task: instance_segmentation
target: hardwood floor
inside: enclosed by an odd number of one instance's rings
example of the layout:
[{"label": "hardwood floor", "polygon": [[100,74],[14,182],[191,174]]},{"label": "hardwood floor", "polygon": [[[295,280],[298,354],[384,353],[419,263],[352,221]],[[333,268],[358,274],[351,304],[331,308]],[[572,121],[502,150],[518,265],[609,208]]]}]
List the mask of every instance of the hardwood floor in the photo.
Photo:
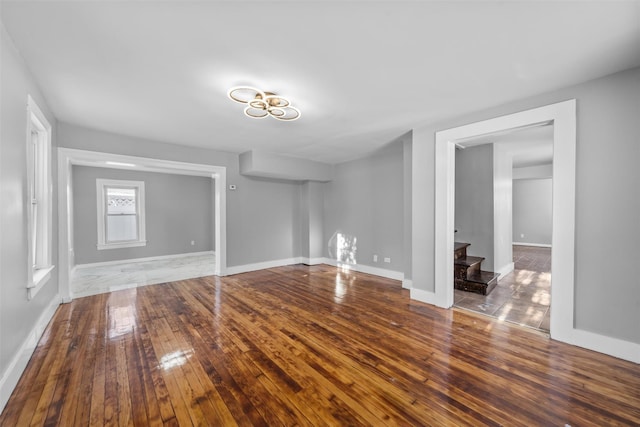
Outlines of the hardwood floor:
[{"label": "hardwood floor", "polygon": [[0,419],[0,426],[53,425],[265,425],[528,425],[640,425],[640,366],[550,340],[540,334],[457,310],[443,310],[411,300],[398,282],[360,273],[342,272],[332,267],[297,265],[220,278],[205,277],[81,298],[61,306],[46,331]]}]

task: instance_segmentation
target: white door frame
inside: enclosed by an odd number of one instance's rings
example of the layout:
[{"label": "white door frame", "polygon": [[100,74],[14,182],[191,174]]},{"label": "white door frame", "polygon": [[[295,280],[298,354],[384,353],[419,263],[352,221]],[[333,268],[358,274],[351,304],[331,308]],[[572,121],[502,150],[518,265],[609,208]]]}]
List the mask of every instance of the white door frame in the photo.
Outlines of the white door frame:
[{"label": "white door frame", "polygon": [[467,139],[545,124],[553,124],[553,167],[552,262],[551,311],[550,332],[551,338],[634,362],[640,364],[640,345],[576,328],[575,320],[575,244],[576,178],[576,99],[557,103],[437,132],[435,138],[435,287],[433,303],[438,306],[448,308],[453,305],[453,275],[455,199],[455,143]]},{"label": "white door frame", "polygon": [[436,305],[447,308],[452,306],[454,293],[453,282],[455,183],[455,144],[466,139],[500,133],[532,126],[552,123],[554,131],[553,174],[553,198],[552,277],[551,298],[553,305],[551,312],[550,333],[553,338],[563,341],[570,341],[574,329],[575,249],[575,173],[576,129],[576,100],[562,102],[437,132],[435,138],[436,161],[435,258],[435,293]]},{"label": "white door frame", "polygon": [[75,258],[73,240],[73,209],[72,166],[75,165],[143,171],[206,177],[213,179],[214,187],[214,215],[215,275],[224,276],[226,272],[226,167],[172,161],[157,159],[65,148],[58,148],[58,234],[59,292],[63,302],[70,302],[73,297],[70,287],[71,271],[75,264]]}]

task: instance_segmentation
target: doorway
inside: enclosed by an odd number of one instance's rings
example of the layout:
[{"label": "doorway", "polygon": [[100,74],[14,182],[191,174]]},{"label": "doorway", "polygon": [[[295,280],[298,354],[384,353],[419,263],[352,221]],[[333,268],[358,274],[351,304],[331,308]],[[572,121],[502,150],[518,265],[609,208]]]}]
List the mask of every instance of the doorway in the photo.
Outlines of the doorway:
[{"label": "doorway", "polygon": [[60,296],[63,302],[70,302],[73,297],[70,286],[71,271],[75,264],[73,226],[74,222],[73,213],[72,170],[74,165],[113,168],[134,168],[141,171],[208,177],[212,179],[213,197],[214,202],[213,211],[213,219],[215,262],[215,274],[221,276],[226,275],[226,167],[173,161],[65,148],[58,148],[58,214],[59,236],[58,248]]},{"label": "doorway", "polygon": [[455,158],[455,144],[471,138],[494,135],[518,129],[545,124],[554,124],[553,141],[554,150],[553,155],[553,230],[552,243],[554,250],[552,254],[553,277],[552,298],[554,305],[550,318],[550,333],[552,338],[567,342],[575,342],[574,316],[575,216],[575,161],[576,133],[576,100],[570,100],[437,132],[435,139],[436,160],[435,185],[435,289],[434,302],[439,306],[448,308],[453,305],[454,296],[453,287],[454,230]]},{"label": "doorway", "polygon": [[551,279],[553,125],[542,125],[503,133],[489,137],[483,136],[457,144],[455,155],[455,247],[466,246],[455,256],[456,272],[454,298],[454,306],[548,333],[550,325]]}]

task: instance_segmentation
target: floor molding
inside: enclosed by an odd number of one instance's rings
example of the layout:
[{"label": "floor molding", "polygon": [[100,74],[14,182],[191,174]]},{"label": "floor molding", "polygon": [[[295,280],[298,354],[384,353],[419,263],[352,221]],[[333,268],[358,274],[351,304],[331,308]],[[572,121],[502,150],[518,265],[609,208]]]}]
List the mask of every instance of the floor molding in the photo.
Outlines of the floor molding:
[{"label": "floor molding", "polygon": [[325,264],[340,268],[347,269],[400,281],[404,281],[404,273],[360,264],[349,264],[341,263],[329,258],[315,258],[298,257],[276,260],[262,262],[237,266],[227,267],[227,275],[237,274],[265,269],[278,267],[295,264],[301,264],[312,265]]},{"label": "floor molding", "polygon": [[325,258],[320,257],[316,258],[312,258],[302,257],[300,259],[302,264],[309,265],[314,265],[325,264],[326,262]]},{"label": "floor molding", "polygon": [[502,267],[495,272],[499,274],[500,274],[500,278],[504,277],[505,276],[513,271],[515,266],[514,262],[510,262]]},{"label": "floor molding", "polygon": [[58,307],[61,303],[61,299],[59,295],[55,295],[50,304],[46,307],[33,328],[29,333],[18,351],[12,359],[0,380],[0,412],[4,409],[9,399],[28,363],[39,341],[47,326],[53,317]]},{"label": "floor molding", "polygon": [[[551,337],[579,347],[606,354],[624,360],[640,364],[640,344],[606,336],[575,328],[569,336],[558,337],[551,333]],[[606,353],[602,350],[606,348]]]},{"label": "floor molding", "polygon": [[521,242],[512,242],[513,245],[522,246],[540,247],[547,248],[552,248],[552,245],[550,244],[529,243]]},{"label": "floor molding", "polygon": [[339,262],[333,259],[325,258],[323,263],[330,265],[341,268],[344,268],[355,271],[374,275],[400,281],[404,280],[404,273],[396,271],[369,266],[361,264],[348,264]]},{"label": "floor molding", "polygon": [[295,258],[289,258],[277,260],[267,261],[255,263],[236,266],[228,266],[226,270],[226,275],[232,275],[265,269],[295,264],[300,264],[304,262],[301,257],[297,257]]},{"label": "floor molding", "polygon": [[402,287],[405,289],[412,289],[413,285],[412,280],[410,279],[403,279],[402,282]]},{"label": "floor molding", "polygon": [[128,259],[109,261],[82,264],[78,264],[74,266],[72,271],[85,268],[90,268],[106,266],[129,263],[134,263],[154,261],[161,260],[182,258],[191,256],[210,255],[215,256],[215,251],[201,251],[199,252],[194,252],[177,254],[156,256],[150,257]]},{"label": "floor molding", "polygon": [[437,300],[435,292],[428,291],[420,289],[414,288],[410,288],[410,299],[438,306],[437,305]]}]

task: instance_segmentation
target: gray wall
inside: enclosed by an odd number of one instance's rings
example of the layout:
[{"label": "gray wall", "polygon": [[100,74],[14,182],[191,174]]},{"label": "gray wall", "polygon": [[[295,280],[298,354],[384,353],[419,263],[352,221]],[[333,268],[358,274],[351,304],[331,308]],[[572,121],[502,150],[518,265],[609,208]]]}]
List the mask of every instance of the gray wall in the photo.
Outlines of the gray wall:
[{"label": "gray wall", "polygon": [[[74,247],[76,264],[81,264],[214,250],[213,229],[213,187],[211,178],[80,166],[73,166],[74,227]],[[143,181],[145,185],[145,217],[147,246],[116,249],[97,250],[97,207],[96,182],[97,178]],[[195,245],[191,246],[190,241],[195,241]]]},{"label": "gray wall", "polygon": [[[336,231],[357,237],[357,247],[356,258],[357,264],[365,265],[402,272],[404,268],[404,174],[403,167],[405,142],[400,138],[372,155],[364,158],[336,165],[334,181],[325,184],[325,242],[329,242]],[[328,244],[324,245],[325,256],[329,257]],[[385,257],[391,258],[391,263],[383,263]],[[373,261],[373,254],[378,254],[378,262]]]},{"label": "gray wall", "polygon": [[[52,176],[54,183],[57,174],[56,161],[56,122],[40,92],[23,62],[2,26],[0,30],[1,77],[0,82],[1,103],[0,110],[0,302],[0,378],[4,379],[11,360],[18,355],[18,351],[36,325],[38,320],[45,310],[57,297],[57,265],[49,280],[32,301],[27,299],[27,208],[30,204],[27,192],[26,161],[27,96],[31,95],[45,115],[52,126]],[[57,192],[54,184],[53,199],[53,249],[52,256],[53,264],[57,263]]]},{"label": "gray wall", "polygon": [[286,259],[300,255],[300,183],[244,177],[239,174],[239,162],[237,154],[177,145],[131,137],[60,123],[58,127],[58,136],[59,146],[71,148],[202,164],[227,167],[227,184],[235,184],[238,188],[234,191],[227,191],[227,263],[228,267],[275,260]]},{"label": "gray wall", "polygon": [[456,150],[455,161],[455,227],[458,231],[455,235],[455,241],[470,243],[467,254],[486,258],[481,265],[483,270],[492,271],[494,267],[494,199],[493,144],[485,144],[466,148],[462,150]]},{"label": "gray wall", "polygon": [[545,179],[522,179],[513,181],[513,241],[520,243],[529,243],[536,244],[551,245],[552,239],[552,179],[549,178]]},{"label": "gray wall", "polygon": [[637,166],[640,156],[640,120],[640,67],[595,80],[482,111],[434,123],[426,123],[414,129],[413,136],[414,167],[413,172],[413,284],[415,288],[434,292],[434,254],[435,146],[435,132],[478,121],[575,98],[577,103],[576,204],[576,271],[575,316],[577,328],[640,344],[640,293],[635,279],[629,277],[629,265],[634,265],[640,257],[640,246],[632,236],[640,236],[640,222],[637,215],[640,210],[640,170]]},{"label": "gray wall", "polygon": [[300,212],[301,218],[301,256],[310,260],[323,257],[324,239],[324,183],[308,181],[302,184],[301,189],[301,208]]}]

